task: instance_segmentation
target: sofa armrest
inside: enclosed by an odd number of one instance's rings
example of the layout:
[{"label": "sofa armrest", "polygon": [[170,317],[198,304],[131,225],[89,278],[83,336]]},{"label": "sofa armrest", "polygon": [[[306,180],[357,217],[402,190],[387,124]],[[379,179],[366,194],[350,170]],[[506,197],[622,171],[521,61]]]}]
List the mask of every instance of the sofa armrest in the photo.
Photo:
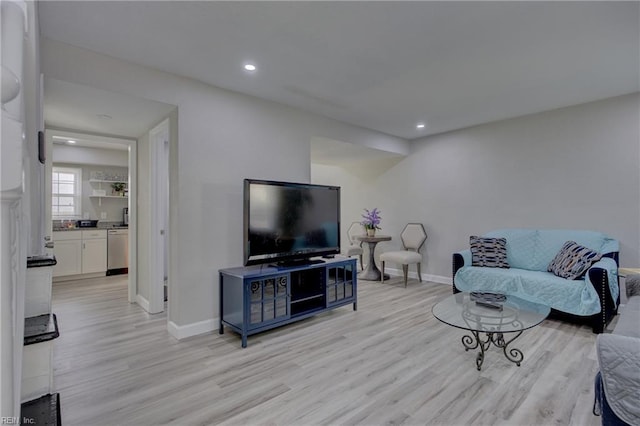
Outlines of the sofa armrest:
[{"label": "sofa armrest", "polygon": [[454,294],[460,292],[457,288],[455,284],[455,276],[458,270],[464,266],[467,265],[467,266],[471,265],[472,258],[470,248],[459,252],[453,253],[452,260],[452,284]]},{"label": "sofa armrest", "polygon": [[617,277],[617,264],[613,258],[606,257],[595,263],[588,271],[585,278],[587,282],[591,284],[597,293],[600,300],[601,311],[593,325],[593,329],[595,333],[602,333],[610,319],[616,314],[620,296],[619,285]]},{"label": "sofa armrest", "polygon": [[640,351],[640,339],[632,337],[609,334],[601,334],[596,341],[596,351],[605,394],[608,404],[617,417],[629,424],[640,424]]}]

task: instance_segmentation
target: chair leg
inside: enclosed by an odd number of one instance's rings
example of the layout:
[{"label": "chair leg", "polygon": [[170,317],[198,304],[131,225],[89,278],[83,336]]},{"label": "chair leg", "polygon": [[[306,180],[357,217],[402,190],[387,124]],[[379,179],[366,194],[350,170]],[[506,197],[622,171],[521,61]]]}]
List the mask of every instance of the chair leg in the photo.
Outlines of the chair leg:
[{"label": "chair leg", "polygon": [[384,282],[384,273],[385,265],[385,261],[381,261],[381,282]]},{"label": "chair leg", "polygon": [[417,263],[417,269],[419,282],[422,282],[421,275],[421,263]]},{"label": "chair leg", "polygon": [[360,262],[361,270],[363,270],[363,256],[364,255],[360,254],[359,257]]},{"label": "chair leg", "polygon": [[407,287],[408,273],[408,264],[403,264],[403,268],[404,282],[405,287]]}]

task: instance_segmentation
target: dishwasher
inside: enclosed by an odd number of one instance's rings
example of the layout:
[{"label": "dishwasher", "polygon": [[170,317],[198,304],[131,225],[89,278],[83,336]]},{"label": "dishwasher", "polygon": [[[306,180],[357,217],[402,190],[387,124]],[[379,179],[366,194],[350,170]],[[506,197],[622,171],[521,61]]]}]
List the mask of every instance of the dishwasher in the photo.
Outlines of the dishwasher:
[{"label": "dishwasher", "polygon": [[128,273],[128,229],[109,229],[107,232],[107,271],[106,275],[124,274]]}]

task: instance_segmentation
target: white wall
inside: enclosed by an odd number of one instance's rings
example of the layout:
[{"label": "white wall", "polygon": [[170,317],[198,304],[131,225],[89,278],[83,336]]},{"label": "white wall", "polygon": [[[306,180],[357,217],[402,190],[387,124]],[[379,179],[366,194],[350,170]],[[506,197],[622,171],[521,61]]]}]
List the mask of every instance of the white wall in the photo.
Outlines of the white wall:
[{"label": "white wall", "polygon": [[214,328],[217,311],[217,272],[220,268],[238,265],[242,263],[242,180],[249,177],[308,182],[310,178],[309,143],[312,137],[322,137],[355,143],[403,154],[410,149],[406,141],[255,98],[231,92],[188,79],[150,69],[49,40],[42,39],[42,69],[46,76],[60,80],[158,101],[178,106],[178,143],[171,146],[170,196],[171,200],[170,238],[171,244],[170,279],[170,320],[179,327],[201,323],[203,332]]},{"label": "white wall", "polygon": [[[360,222],[365,209],[381,208],[390,199],[390,195],[377,190],[376,182],[384,176],[386,170],[390,169],[401,160],[396,158],[362,161],[347,165],[331,165],[311,163],[311,182],[317,184],[341,186],[341,243],[343,248],[349,245],[347,231],[352,222]],[[392,222],[387,215],[386,207],[381,213],[382,221],[380,233],[392,235],[389,227]],[[384,242],[378,244],[376,251],[378,255],[391,243]],[[393,194],[394,198],[399,194]]]},{"label": "white wall", "polygon": [[638,265],[640,249],[640,95],[634,94],[474,127],[413,141],[412,154],[379,176],[362,177],[343,169],[314,166],[314,182],[330,181],[343,187],[343,199],[356,201],[346,203],[343,217],[356,217],[363,207],[378,207],[382,209],[384,232],[394,236],[394,241],[379,245],[382,251],[399,247],[398,234],[407,221],[423,222],[429,235],[424,252],[423,274],[451,277],[451,253],[468,247],[468,236],[496,229],[510,227],[587,229],[601,231],[619,240],[621,245],[620,260],[621,266]]}]

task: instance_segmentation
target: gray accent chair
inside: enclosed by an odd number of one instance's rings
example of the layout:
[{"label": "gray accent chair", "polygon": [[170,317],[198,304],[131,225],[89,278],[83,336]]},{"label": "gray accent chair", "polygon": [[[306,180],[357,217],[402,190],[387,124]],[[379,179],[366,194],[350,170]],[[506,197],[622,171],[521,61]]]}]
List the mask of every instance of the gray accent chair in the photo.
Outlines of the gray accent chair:
[{"label": "gray accent chair", "polygon": [[381,280],[384,281],[384,270],[386,262],[390,262],[402,264],[404,279],[404,285],[407,286],[408,276],[408,264],[417,264],[417,273],[419,281],[422,282],[421,275],[421,267],[422,255],[418,252],[428,237],[422,223],[408,223],[400,235],[404,250],[398,251],[391,251],[383,253],[380,257],[382,273]]},{"label": "gray accent chair", "polygon": [[352,222],[347,230],[347,234],[349,242],[349,246],[342,250],[344,254],[349,257],[355,256],[359,256],[359,260],[361,269],[363,269],[363,253],[362,242],[356,238],[365,234],[363,226],[360,222]]}]

